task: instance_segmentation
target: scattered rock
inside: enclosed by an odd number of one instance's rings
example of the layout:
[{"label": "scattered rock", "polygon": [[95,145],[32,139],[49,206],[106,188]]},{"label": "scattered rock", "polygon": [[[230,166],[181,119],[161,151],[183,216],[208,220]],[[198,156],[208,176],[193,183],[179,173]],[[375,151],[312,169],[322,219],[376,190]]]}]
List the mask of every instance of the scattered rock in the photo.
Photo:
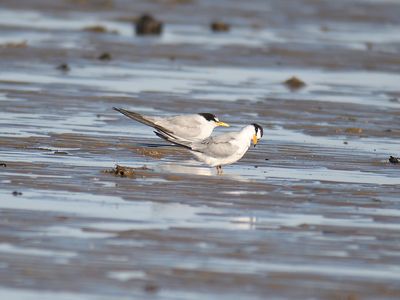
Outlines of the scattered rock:
[{"label": "scattered rock", "polygon": [[148,283],[144,286],[144,290],[149,293],[156,293],[159,289],[159,288],[156,284],[152,283]]},{"label": "scattered rock", "polygon": [[264,159],[267,161],[270,159],[266,158]]},{"label": "scattered rock", "polygon": [[363,129],[361,128],[353,127],[349,127],[351,128],[346,128],[345,131],[346,133],[353,134],[361,134],[363,133]]},{"label": "scattered rock", "polygon": [[144,14],[137,20],[135,28],[136,32],[136,35],[160,35],[162,32],[163,28],[163,24],[152,16],[150,15]]},{"label": "scattered rock", "polygon": [[101,60],[108,61],[112,59],[111,54],[107,52],[105,52],[103,53],[97,57],[99,58],[97,59]]},{"label": "scattered rock", "polygon": [[349,143],[346,141],[344,141],[343,144],[347,145]]},{"label": "scattered rock", "polygon": [[112,169],[106,170],[103,171],[103,173],[109,174],[113,174],[117,176],[124,177],[131,177],[135,178],[139,176],[143,176],[144,174],[143,170],[144,171],[147,171],[152,170],[144,166],[136,168],[120,166],[121,165],[116,165],[116,167]]},{"label": "scattered rock", "polygon": [[94,25],[92,26],[88,26],[83,28],[83,31],[97,33],[106,33],[108,32],[107,28],[101,25]]},{"label": "scattered rock", "polygon": [[230,29],[230,25],[226,23],[220,21],[216,21],[211,23],[210,27],[213,32],[228,32]]},{"label": "scattered rock", "polygon": [[7,167],[7,164],[2,162],[1,164],[0,162],[0,166],[3,167]]},{"label": "scattered rock", "polygon": [[66,72],[70,71],[70,68],[68,64],[64,63],[63,63],[59,65],[55,68],[61,71]]},{"label": "scattered rock", "polygon": [[295,76],[293,76],[290,78],[283,82],[290,90],[297,90],[303,88],[306,84],[302,80]]},{"label": "scattered rock", "polygon": [[21,196],[22,194],[22,192],[17,191],[13,191],[12,194],[14,196]]},{"label": "scattered rock", "polygon": [[400,163],[400,159],[399,157],[395,157],[391,156],[390,155],[389,162],[393,164],[396,164]]}]

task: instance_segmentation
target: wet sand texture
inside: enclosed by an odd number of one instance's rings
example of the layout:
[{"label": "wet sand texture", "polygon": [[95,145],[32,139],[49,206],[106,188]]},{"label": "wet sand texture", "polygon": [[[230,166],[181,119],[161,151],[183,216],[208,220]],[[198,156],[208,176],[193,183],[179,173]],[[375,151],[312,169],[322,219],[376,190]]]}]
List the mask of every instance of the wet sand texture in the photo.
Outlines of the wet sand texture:
[{"label": "wet sand texture", "polygon": [[[24,1],[4,0],[0,13],[0,299],[315,299],[400,299],[400,177],[398,159],[400,155],[400,35],[399,3],[392,1],[305,1],[214,1],[40,0]],[[112,110],[115,105],[144,114],[165,116],[179,113],[212,112],[232,128],[216,128],[215,133],[227,132],[256,121],[264,127],[264,138],[236,164],[224,167],[224,175],[195,161],[187,151],[167,144],[155,136],[150,128],[129,119]],[[216,34],[209,28],[213,20],[229,23],[229,31]],[[137,22],[144,13],[153,17],[149,26],[137,33]]]}]

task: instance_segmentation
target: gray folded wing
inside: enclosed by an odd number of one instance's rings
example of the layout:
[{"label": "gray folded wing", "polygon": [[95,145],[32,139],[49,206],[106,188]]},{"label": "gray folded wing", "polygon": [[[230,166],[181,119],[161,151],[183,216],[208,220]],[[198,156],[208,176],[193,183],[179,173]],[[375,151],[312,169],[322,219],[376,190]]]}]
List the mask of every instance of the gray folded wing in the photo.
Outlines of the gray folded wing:
[{"label": "gray folded wing", "polygon": [[231,142],[235,140],[236,133],[229,133],[213,137],[210,137],[198,143],[193,143],[191,146],[192,150],[197,152],[204,153],[205,155],[217,158],[224,158],[232,155],[236,153],[239,147]]},{"label": "gray folded wing", "polygon": [[191,140],[197,138],[201,133],[201,123],[196,120],[195,115],[183,115],[179,116],[171,117],[168,118],[157,120],[156,124],[164,128],[167,128],[171,134],[179,139],[180,138]]}]

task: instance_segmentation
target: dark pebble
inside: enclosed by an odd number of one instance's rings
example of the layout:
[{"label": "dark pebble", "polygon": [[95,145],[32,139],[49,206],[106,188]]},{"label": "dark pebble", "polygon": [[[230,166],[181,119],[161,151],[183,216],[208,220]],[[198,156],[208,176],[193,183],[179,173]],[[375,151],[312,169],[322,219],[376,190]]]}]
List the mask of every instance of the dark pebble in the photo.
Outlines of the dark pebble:
[{"label": "dark pebble", "polygon": [[106,60],[108,61],[112,59],[111,54],[107,52],[102,53],[99,57],[98,55],[98,58],[99,60],[103,60],[106,61]]},{"label": "dark pebble", "polygon": [[160,35],[162,32],[163,28],[163,24],[152,16],[150,15],[145,14],[140,17],[136,23],[135,29],[136,31],[136,35]]},{"label": "dark pebble", "polygon": [[151,283],[149,283],[145,285],[144,290],[149,293],[154,293],[158,291],[159,289],[160,288],[156,285]]},{"label": "dark pebble", "polygon": [[214,32],[226,32],[230,30],[230,25],[226,23],[217,21],[218,22],[212,22],[210,26],[211,30]]},{"label": "dark pebble", "polygon": [[400,158],[396,157],[390,156],[389,161],[391,163],[396,164],[400,163]]},{"label": "dark pebble", "polygon": [[306,85],[304,81],[295,76],[293,76],[290,78],[283,82],[290,90],[296,90],[302,88]]},{"label": "dark pebble", "polygon": [[68,64],[64,63],[62,65],[61,63],[58,67],[57,65],[57,69],[61,71],[66,72],[70,71],[70,66],[69,68]]}]

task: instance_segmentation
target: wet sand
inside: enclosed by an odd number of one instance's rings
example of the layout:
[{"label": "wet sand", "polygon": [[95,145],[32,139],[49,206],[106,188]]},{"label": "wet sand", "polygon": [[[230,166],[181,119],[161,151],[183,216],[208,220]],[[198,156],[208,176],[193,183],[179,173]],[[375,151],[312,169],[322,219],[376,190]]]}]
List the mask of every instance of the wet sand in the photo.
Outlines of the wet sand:
[{"label": "wet sand", "polygon": [[[388,162],[390,156],[400,157],[400,74],[399,4],[393,1],[297,1],[291,4],[281,1],[145,1],[133,4],[129,1],[63,1],[35,0],[26,4],[4,1],[0,13],[0,299],[204,299],[400,299],[400,205],[399,201],[400,165]],[[113,105],[146,114],[167,115],[178,113],[213,112],[235,128],[256,121],[264,126],[264,137],[256,148],[251,148],[240,162],[224,168],[224,175],[195,161],[186,151],[167,144],[153,135],[151,129],[134,122],[112,110]],[[131,21],[147,11],[165,23],[162,36],[136,37]],[[222,20],[231,26],[229,31],[213,33],[209,23]],[[292,89],[283,83],[294,75],[306,83],[300,89]],[[136,168],[130,176],[121,176],[110,171],[117,165]]]}]

